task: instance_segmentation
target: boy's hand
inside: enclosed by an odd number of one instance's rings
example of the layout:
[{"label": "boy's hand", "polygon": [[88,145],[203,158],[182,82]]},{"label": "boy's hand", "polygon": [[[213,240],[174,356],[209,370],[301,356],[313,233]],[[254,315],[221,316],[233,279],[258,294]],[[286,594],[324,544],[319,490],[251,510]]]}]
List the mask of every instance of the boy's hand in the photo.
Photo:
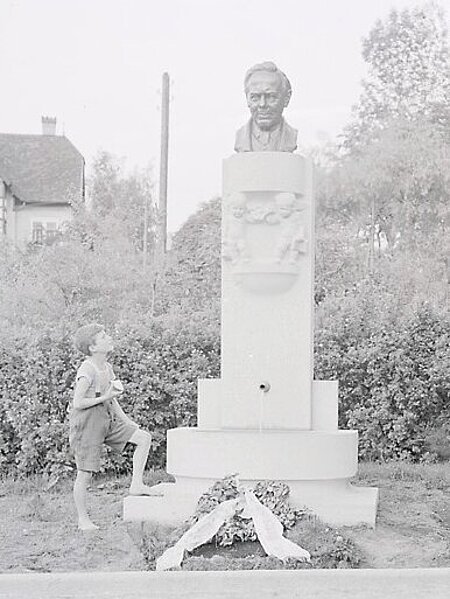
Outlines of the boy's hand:
[{"label": "boy's hand", "polygon": [[113,399],[118,396],[121,395],[121,391],[117,390],[114,386],[115,385],[111,384],[105,393],[103,397],[104,397],[104,401],[111,399]]}]

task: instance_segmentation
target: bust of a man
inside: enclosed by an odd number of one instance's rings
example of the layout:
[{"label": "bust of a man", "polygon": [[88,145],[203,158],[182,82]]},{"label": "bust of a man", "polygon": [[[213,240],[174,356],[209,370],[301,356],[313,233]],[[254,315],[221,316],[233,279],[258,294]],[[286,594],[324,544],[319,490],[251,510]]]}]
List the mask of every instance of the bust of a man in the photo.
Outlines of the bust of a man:
[{"label": "bust of a man", "polygon": [[284,109],[289,103],[291,95],[291,85],[286,75],[272,62],[264,62],[254,66],[247,71],[244,82],[245,93],[251,117],[247,124],[240,128],[236,133],[235,152],[277,151],[292,152],[297,148],[297,130],[288,125],[282,115]]}]

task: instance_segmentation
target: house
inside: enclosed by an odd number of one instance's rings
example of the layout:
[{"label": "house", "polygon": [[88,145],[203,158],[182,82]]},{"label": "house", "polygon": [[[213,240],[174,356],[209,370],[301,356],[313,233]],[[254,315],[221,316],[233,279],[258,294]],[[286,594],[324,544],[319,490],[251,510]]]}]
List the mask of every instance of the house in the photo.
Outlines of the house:
[{"label": "house", "polygon": [[84,157],[65,136],[56,135],[56,118],[42,117],[42,135],[12,134],[0,134],[0,234],[17,247],[24,249],[29,243],[40,244],[50,244],[55,240],[62,225],[72,218],[74,205],[84,200]]}]

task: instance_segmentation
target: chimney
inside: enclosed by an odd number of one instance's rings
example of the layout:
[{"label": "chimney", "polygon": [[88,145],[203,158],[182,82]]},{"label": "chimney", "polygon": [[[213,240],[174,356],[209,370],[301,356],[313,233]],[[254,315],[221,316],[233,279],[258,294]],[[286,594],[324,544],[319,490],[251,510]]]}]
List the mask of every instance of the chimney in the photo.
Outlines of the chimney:
[{"label": "chimney", "polygon": [[45,135],[50,135],[54,136],[56,133],[56,117],[41,116],[42,128],[42,134]]}]

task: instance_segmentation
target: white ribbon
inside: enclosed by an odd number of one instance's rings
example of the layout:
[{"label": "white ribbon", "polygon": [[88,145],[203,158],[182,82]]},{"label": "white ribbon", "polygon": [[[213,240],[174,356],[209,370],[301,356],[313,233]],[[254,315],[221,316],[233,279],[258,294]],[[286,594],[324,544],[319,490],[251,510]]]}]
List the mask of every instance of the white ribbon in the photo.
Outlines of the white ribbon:
[{"label": "white ribbon", "polygon": [[197,521],[179,540],[173,547],[167,549],[156,561],[156,570],[166,570],[180,566],[183,560],[185,551],[191,551],[197,547],[211,540],[225,522],[233,516],[238,509],[244,508],[245,516],[252,518],[258,539],[267,555],[283,560],[293,558],[303,561],[310,561],[310,553],[283,536],[283,526],[276,516],[256,498],[252,491],[246,490],[243,497],[223,502],[208,514]]}]

